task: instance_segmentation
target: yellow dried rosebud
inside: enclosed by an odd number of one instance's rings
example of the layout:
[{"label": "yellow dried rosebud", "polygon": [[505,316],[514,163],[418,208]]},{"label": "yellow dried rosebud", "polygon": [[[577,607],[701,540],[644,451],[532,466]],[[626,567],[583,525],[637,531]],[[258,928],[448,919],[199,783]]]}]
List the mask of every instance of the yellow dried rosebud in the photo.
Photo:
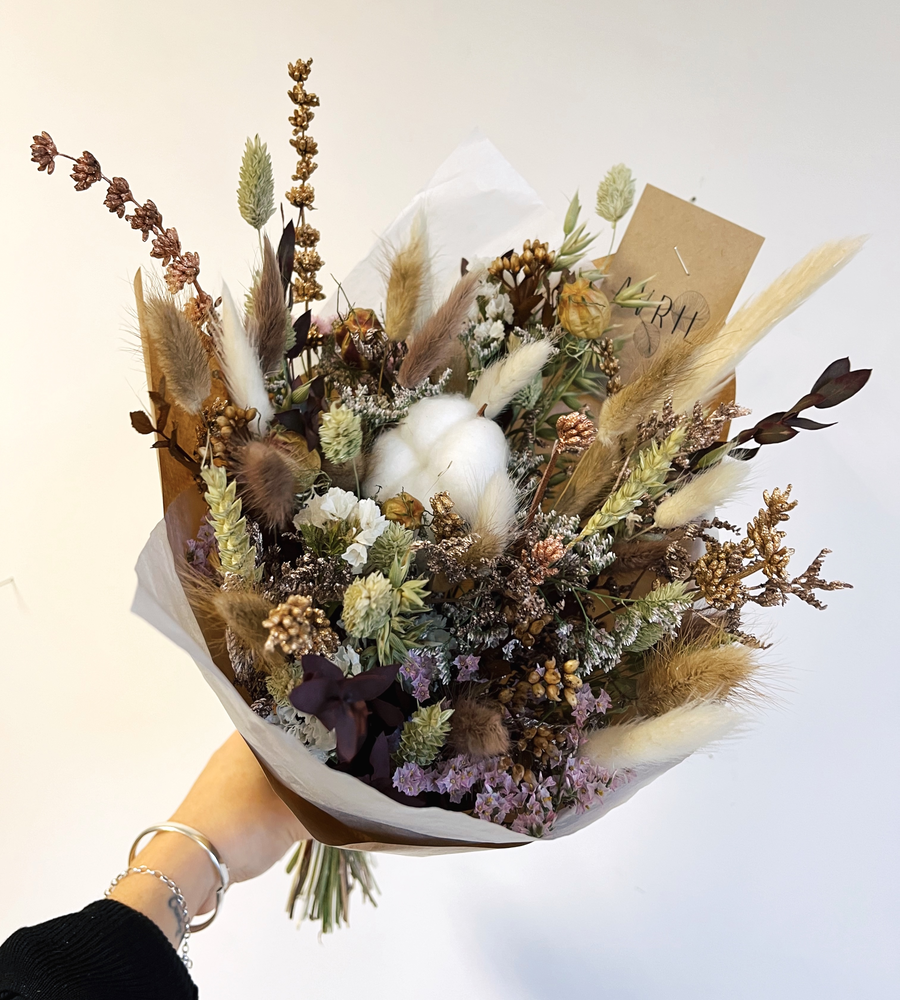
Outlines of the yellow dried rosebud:
[{"label": "yellow dried rosebud", "polygon": [[407,492],[401,492],[400,494],[385,501],[382,505],[382,513],[387,520],[395,522],[406,528],[411,529],[420,527],[425,508],[420,501]]},{"label": "yellow dried rosebud", "polygon": [[558,309],[558,318],[561,325],[566,331],[577,337],[585,339],[598,339],[609,328],[611,320],[611,306],[604,293],[594,288],[587,279],[580,278],[564,284],[560,291]]}]

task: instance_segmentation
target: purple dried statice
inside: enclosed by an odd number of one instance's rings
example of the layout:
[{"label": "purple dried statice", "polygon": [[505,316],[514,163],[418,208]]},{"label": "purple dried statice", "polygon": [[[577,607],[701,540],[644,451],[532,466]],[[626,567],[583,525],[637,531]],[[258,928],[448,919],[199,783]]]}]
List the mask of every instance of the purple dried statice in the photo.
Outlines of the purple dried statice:
[{"label": "purple dried statice", "polygon": [[480,663],[480,656],[469,654],[457,656],[452,662],[458,669],[457,680],[461,682],[476,680],[478,679],[478,670]]},{"label": "purple dried statice", "polygon": [[430,687],[436,672],[436,664],[434,656],[428,652],[420,650],[411,650],[400,668],[400,675],[409,685],[411,693],[419,703],[427,701],[430,694]]}]

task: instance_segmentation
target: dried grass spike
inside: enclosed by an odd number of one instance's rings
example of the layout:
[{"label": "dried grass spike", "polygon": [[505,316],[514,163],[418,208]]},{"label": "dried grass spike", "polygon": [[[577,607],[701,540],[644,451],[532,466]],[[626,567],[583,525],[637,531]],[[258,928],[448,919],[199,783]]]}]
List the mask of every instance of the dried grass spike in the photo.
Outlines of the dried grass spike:
[{"label": "dried grass spike", "polygon": [[717,702],[701,702],[680,706],[658,717],[638,720],[609,726],[594,733],[585,742],[583,750],[593,763],[610,771],[622,769],[639,769],[671,765],[684,759],[700,749],[734,734],[742,724],[743,718],[736,710]]},{"label": "dried grass spike", "polygon": [[211,391],[211,378],[206,351],[196,330],[182,310],[171,298],[151,295],[144,300],[143,315],[146,332],[155,350],[161,372],[165,377],[168,391],[176,404],[189,414],[198,414]]},{"label": "dried grass spike", "polygon": [[554,352],[554,346],[547,340],[539,340],[521,346],[499,361],[489,366],[478,380],[469,399],[478,410],[485,406],[484,416],[491,419],[499,415],[518,392],[530,384],[542,370]]},{"label": "dried grass spike", "polygon": [[475,299],[482,271],[475,270],[469,272],[457,282],[446,300],[409,341],[409,351],[399,370],[398,381],[404,388],[412,388],[427,379],[432,373],[447,367],[452,356],[456,339],[462,330]]},{"label": "dried grass spike", "polygon": [[260,367],[264,373],[274,372],[280,369],[285,354],[288,315],[278,262],[270,241],[266,235],[263,246],[263,266],[259,280],[253,292],[252,316],[248,323],[248,332],[260,362]]},{"label": "dried grass spike", "polygon": [[389,339],[396,342],[404,341],[413,331],[428,291],[429,279],[429,265],[427,235],[424,217],[421,211],[414,219],[407,243],[399,250],[394,253],[390,261],[384,316],[384,328]]},{"label": "dried grass spike", "polygon": [[499,705],[464,697],[455,702],[455,712],[452,718],[449,741],[456,752],[479,760],[507,753],[510,743],[509,733],[504,724],[502,711]]},{"label": "dried grass spike", "polygon": [[232,453],[232,464],[241,495],[249,510],[256,514],[271,528],[285,528],[293,517],[300,469],[297,462],[287,449],[272,438],[251,441]]},{"label": "dried grass spike", "polygon": [[667,529],[682,526],[709,514],[733,496],[739,489],[750,472],[748,463],[726,458],[710,470],[695,477],[663,501],[657,509],[654,521],[659,528]]},{"label": "dried grass spike", "polygon": [[222,296],[222,321],[212,327],[230,398],[233,403],[244,409],[255,409],[260,417],[260,427],[266,428],[274,415],[274,409],[268,394],[257,354],[248,336],[229,290],[225,285]]},{"label": "dried grass spike", "polygon": [[751,679],[758,666],[753,649],[735,642],[717,645],[678,645],[666,644],[656,647],[647,658],[644,670],[638,680],[637,710],[641,715],[658,716],[680,706],[703,700],[721,700],[734,695],[752,696]]}]

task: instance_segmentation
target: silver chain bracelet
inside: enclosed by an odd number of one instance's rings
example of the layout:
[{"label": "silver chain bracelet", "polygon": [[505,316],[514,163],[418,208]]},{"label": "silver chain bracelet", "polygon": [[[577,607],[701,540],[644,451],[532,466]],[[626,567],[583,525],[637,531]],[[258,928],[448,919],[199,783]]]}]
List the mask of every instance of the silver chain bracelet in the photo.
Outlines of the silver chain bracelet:
[{"label": "silver chain bracelet", "polygon": [[126,876],[133,874],[146,874],[157,878],[165,884],[172,892],[176,901],[181,908],[184,928],[184,933],[181,943],[181,959],[187,969],[192,968],[192,961],[188,956],[190,933],[191,935],[190,918],[185,899],[175,882],[160,871],[142,865],[137,867],[130,867],[115,877],[105,894],[105,898],[110,898],[113,890]]}]

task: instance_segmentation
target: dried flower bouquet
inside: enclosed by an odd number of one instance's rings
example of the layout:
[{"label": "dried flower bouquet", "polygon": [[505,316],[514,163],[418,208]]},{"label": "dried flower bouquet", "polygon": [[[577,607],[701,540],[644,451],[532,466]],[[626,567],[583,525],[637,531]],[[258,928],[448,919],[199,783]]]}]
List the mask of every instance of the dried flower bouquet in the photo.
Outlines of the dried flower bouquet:
[{"label": "dried flower bouquet", "polygon": [[[576,194],[555,248],[537,238],[488,258],[463,261],[458,279],[436,305],[426,216],[417,214],[400,245],[384,248],[384,304],[341,300],[334,316],[312,315],[322,292],[317,230],[309,224],[317,146],[307,129],[319,100],[305,88],[312,61],[290,65],[293,145],[300,157],[286,201],[297,211],[274,248],[262,231],[275,212],[273,169],[265,144],[248,139],[240,171],[239,212],[260,235],[260,260],[243,303],[201,288],[199,255],[185,250],[152,201],[138,202],[124,177],[105,177],[94,155],[73,158],[76,190],[106,182],[105,206],[141,233],[164,268],[166,291],[136,291],[153,407],[130,415],[133,426],[159,449],[168,522],[150,540],[160,557],[145,614],[188,647],[290,804],[323,843],[297,852],[291,904],[305,896],[307,912],[329,929],[345,919],[348,891],[357,882],[369,898],[374,888],[364,855],[347,847],[435,851],[514,844],[572,832],[666,768],[735,730],[742,705],[760,695],[759,643],[741,621],[744,606],[783,604],[791,595],[821,609],[820,592],[847,586],[821,578],[824,550],[801,573],[792,568],[782,526],[795,506],[790,487],[770,491],[744,533],[714,514],[735,493],[758,449],[825,426],[802,413],[834,406],[860,390],[869,374],[836,360],[794,405],[728,437],[730,421],[746,415],[721,388],[748,350],[856,253],[862,241],[832,242],[811,254],[725,323],[711,319],[643,342],[622,335],[616,316],[658,312],[651,277],[607,288],[611,256],[587,261],[593,241]],[[632,172],[619,164],[600,183],[595,211],[615,229],[635,201]],[[61,154],[46,131],[34,139],[33,159],[50,174]]]}]

